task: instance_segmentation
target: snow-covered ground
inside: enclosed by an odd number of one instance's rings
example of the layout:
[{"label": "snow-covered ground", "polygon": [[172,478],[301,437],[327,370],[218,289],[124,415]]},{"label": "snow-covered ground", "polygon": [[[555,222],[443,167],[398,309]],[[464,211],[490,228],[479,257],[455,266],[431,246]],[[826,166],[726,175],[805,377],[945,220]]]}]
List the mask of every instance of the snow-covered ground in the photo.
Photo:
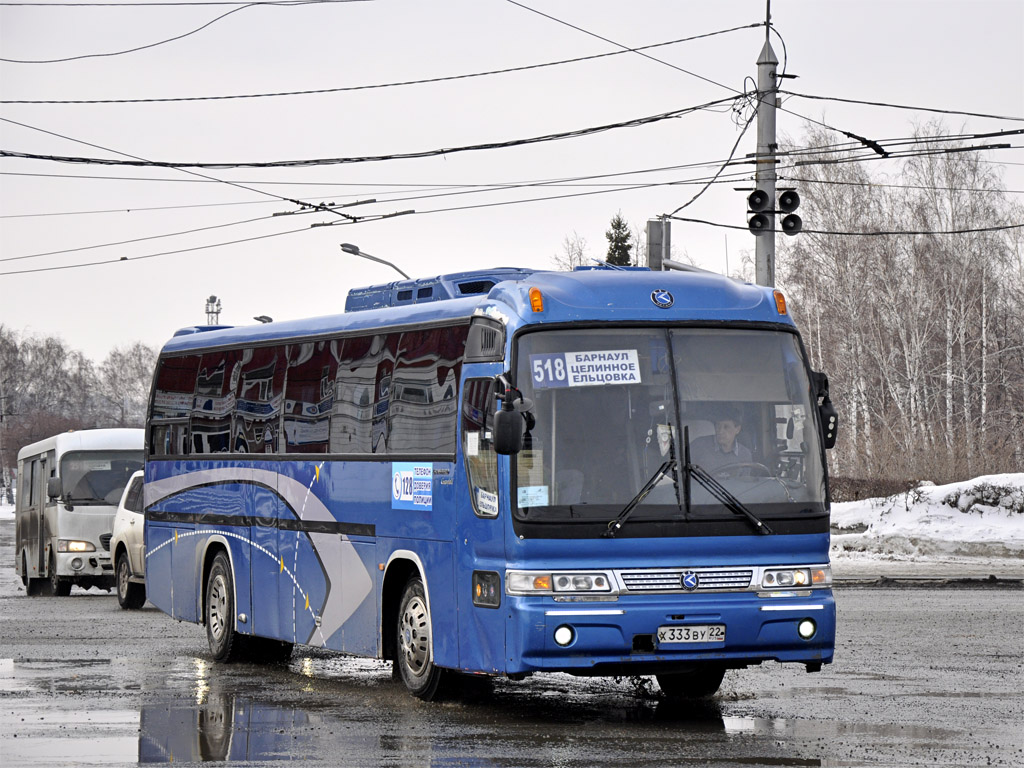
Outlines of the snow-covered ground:
[{"label": "snow-covered ground", "polygon": [[1024,473],[982,476],[968,481],[939,486],[926,482],[909,491],[885,498],[835,504],[832,508],[832,560],[836,577],[909,576],[973,578],[990,576],[1024,578]]},{"label": "snow-covered ground", "polygon": [[[833,532],[831,557],[836,578],[910,577],[973,578],[995,577],[1024,579],[1024,473],[983,476],[969,481],[940,486],[923,484],[908,492],[885,498],[834,504],[832,511]],[[0,503],[0,521],[13,520],[13,507]]]}]

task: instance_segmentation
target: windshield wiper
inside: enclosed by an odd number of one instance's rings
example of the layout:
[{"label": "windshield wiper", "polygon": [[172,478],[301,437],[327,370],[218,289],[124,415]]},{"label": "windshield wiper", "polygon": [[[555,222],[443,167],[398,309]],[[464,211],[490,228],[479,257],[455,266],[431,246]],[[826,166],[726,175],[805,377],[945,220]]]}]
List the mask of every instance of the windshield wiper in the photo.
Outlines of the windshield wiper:
[{"label": "windshield wiper", "polygon": [[661,465],[651,478],[647,481],[637,494],[626,506],[615,519],[609,521],[607,528],[603,533],[602,537],[613,537],[633,511],[646,497],[663,477],[676,466],[676,462],[673,458]]},{"label": "windshield wiper", "polygon": [[732,512],[746,517],[760,534],[767,535],[772,534],[773,530],[753,513],[737,498],[705,470],[696,464],[687,463],[684,469],[687,482],[687,498],[689,498],[689,480],[691,476],[708,491],[724,506]]},{"label": "windshield wiper", "polygon": [[684,495],[686,516],[689,520],[691,509],[691,477],[693,477],[721,503],[732,512],[746,517],[755,527],[758,532],[764,535],[768,535],[773,533],[772,529],[755,515],[737,498],[723,486],[705,470],[698,465],[691,463],[689,445],[689,429],[687,425],[684,429]]}]

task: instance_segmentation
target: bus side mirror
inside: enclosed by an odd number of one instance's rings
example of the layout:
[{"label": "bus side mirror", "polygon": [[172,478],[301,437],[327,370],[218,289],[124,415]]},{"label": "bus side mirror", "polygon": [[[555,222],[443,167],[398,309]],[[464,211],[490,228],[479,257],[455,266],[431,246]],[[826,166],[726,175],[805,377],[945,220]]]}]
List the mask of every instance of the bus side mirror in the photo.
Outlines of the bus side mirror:
[{"label": "bus side mirror", "polygon": [[835,407],[827,397],[819,406],[819,411],[821,418],[823,433],[823,444],[826,450],[834,448],[837,437],[837,430],[838,416]]},{"label": "bus side mirror", "polygon": [[823,433],[822,438],[824,449],[832,449],[835,445],[837,437],[838,415],[836,410],[830,399],[829,381],[827,375],[821,372],[812,372],[812,379],[815,391],[815,397],[818,407]]},{"label": "bus side mirror", "polygon": [[522,450],[523,444],[525,420],[520,412],[512,409],[507,409],[503,407],[494,414],[493,425],[493,439],[495,451],[500,455],[516,455]]},{"label": "bus side mirror", "polygon": [[50,500],[55,499],[60,497],[63,492],[61,477],[50,477],[47,481],[47,495]]}]

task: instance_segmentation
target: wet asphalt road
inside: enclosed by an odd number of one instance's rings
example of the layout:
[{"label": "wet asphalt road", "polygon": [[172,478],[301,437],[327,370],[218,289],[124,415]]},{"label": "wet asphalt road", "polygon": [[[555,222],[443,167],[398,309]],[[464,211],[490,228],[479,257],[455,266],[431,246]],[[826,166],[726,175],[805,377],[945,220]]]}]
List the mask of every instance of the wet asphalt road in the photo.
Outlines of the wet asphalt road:
[{"label": "wet asphalt road", "polygon": [[0,520],[0,766],[183,764],[220,760],[263,766],[290,763],[345,766],[730,766],[1024,765],[1024,591],[998,588],[837,589],[840,625],[835,663],[816,675],[776,663],[728,673],[719,696],[707,703],[679,707],[662,699],[652,679],[578,679],[562,675],[536,676],[521,682],[497,681],[490,690],[470,690],[443,704],[425,704],[406,695],[384,663],[298,649],[289,664],[271,667],[213,664],[202,627],[173,621],[150,605],[138,612],[121,611],[113,594],[74,589],[70,598],[27,598],[11,566],[13,522]]}]

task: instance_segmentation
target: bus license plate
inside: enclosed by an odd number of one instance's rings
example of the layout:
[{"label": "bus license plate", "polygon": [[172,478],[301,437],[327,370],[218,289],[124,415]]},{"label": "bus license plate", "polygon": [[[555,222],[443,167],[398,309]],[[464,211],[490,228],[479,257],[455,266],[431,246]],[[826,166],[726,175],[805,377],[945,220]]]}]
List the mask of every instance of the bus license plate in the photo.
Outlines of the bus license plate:
[{"label": "bus license plate", "polygon": [[662,626],[658,628],[657,636],[659,645],[689,643],[725,642],[725,625],[715,624],[713,625],[692,625]]}]

